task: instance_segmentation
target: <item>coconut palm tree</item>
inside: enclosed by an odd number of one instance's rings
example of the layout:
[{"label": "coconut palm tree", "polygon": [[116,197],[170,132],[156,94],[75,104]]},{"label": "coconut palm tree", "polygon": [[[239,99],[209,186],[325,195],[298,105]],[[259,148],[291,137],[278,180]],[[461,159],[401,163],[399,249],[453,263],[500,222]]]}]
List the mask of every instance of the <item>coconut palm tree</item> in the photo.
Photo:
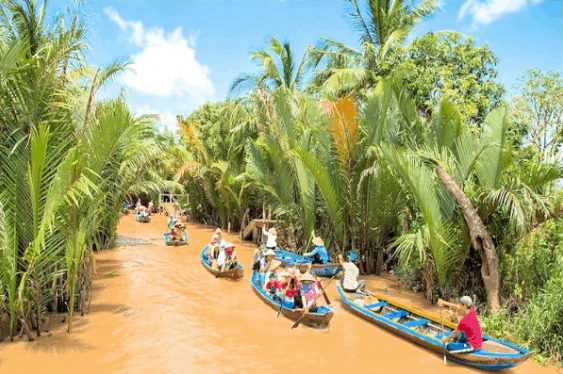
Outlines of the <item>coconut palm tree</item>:
[{"label": "coconut palm tree", "polygon": [[314,69],[322,68],[315,73],[312,84],[323,89],[328,93],[353,92],[365,87],[373,87],[377,78],[388,74],[388,70],[384,66],[384,62],[394,48],[403,44],[408,36],[420,21],[430,16],[438,10],[440,2],[435,0],[424,0],[419,2],[400,0],[368,0],[364,10],[358,0],[346,0],[349,4],[349,15],[352,24],[358,32],[361,51],[356,50],[334,40],[321,38],[319,42],[310,52],[310,66]]}]

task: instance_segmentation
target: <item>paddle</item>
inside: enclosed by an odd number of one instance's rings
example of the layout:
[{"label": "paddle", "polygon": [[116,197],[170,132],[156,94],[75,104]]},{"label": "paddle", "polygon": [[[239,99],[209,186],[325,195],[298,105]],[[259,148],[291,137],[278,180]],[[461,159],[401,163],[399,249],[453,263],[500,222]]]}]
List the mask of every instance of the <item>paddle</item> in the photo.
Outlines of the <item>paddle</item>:
[{"label": "paddle", "polygon": [[330,305],[331,307],[331,303],[322,285],[322,283],[318,278],[314,272],[312,272],[313,275],[317,281],[319,285],[325,300],[325,301],[329,307]]},{"label": "paddle", "polygon": [[232,261],[229,261],[225,264],[225,268],[228,269],[224,271],[220,271],[220,273],[215,277],[217,278],[221,276],[228,271],[232,263]]},{"label": "paddle", "polygon": [[[306,315],[310,313],[304,311],[302,314],[292,327],[292,329],[293,329],[297,328]],[[315,304],[316,300],[320,297],[320,293],[315,299],[311,305]],[[331,283],[334,278],[334,275],[327,284],[327,286]]]},{"label": "paddle", "polygon": [[[445,367],[446,363],[446,348],[445,343],[442,342],[443,348],[443,364]],[[441,325],[442,331],[446,331],[444,329],[442,315],[442,309],[440,309],[440,315]]]}]

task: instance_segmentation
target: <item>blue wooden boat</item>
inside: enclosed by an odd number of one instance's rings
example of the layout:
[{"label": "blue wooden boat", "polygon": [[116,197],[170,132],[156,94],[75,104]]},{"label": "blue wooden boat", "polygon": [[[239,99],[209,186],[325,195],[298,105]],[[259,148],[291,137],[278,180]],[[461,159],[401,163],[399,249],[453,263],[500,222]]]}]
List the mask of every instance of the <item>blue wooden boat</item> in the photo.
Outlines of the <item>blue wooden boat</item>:
[{"label": "blue wooden boat", "polygon": [[457,327],[452,322],[438,319],[421,311],[402,305],[383,296],[375,295],[379,302],[368,305],[363,304],[364,295],[354,293],[350,294],[344,291],[339,283],[337,289],[345,308],[373,323],[441,355],[445,353],[448,360],[485,370],[501,370],[518,366],[532,356],[533,352],[530,352],[523,348],[483,335],[483,345],[480,350],[468,353],[453,353],[445,350],[441,340],[443,336],[448,336]]},{"label": "blue wooden boat", "polygon": [[[286,251],[282,250],[275,250],[276,258],[282,262],[281,266],[286,267],[288,263],[294,265],[292,266],[297,266],[302,273],[306,272],[307,267],[309,263],[312,263],[312,258],[307,257]],[[326,264],[312,264],[311,269],[317,276],[322,276],[331,277],[339,273],[341,269],[338,263],[328,263]]]},{"label": "blue wooden boat", "polygon": [[144,214],[140,212],[137,212],[135,216],[135,220],[136,220],[139,222],[143,222],[145,223],[150,221],[150,216],[148,213]]},{"label": "blue wooden boat", "polygon": [[184,237],[180,240],[173,240],[170,236],[170,229],[169,229],[165,232],[164,236],[164,240],[166,245],[169,246],[178,246],[187,245],[188,243],[188,235],[187,231],[184,230]]},{"label": "blue wooden boat", "polygon": [[234,268],[221,273],[221,272],[213,268],[209,262],[207,255],[207,251],[209,248],[209,244],[202,249],[201,255],[201,260],[206,269],[216,276],[220,275],[221,277],[225,277],[230,279],[237,280],[243,277],[244,273],[244,269],[243,265],[239,262],[237,263],[237,267]]},{"label": "blue wooden boat", "polygon": [[[327,326],[333,315],[333,311],[328,307],[323,305],[315,313],[310,313],[305,317],[303,319],[301,323],[315,327]],[[258,273],[253,273],[251,277],[251,283],[254,290],[260,298],[277,311],[280,310],[281,304],[270,297],[268,293],[263,290]],[[288,318],[295,320],[299,319],[302,315],[302,312],[297,312],[282,305],[281,313]]]}]

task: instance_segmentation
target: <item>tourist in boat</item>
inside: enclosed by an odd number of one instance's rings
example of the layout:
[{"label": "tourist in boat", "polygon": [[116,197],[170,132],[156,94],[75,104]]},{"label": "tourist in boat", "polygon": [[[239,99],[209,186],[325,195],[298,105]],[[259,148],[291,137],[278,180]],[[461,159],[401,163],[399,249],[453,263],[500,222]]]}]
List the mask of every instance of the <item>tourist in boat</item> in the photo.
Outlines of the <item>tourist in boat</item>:
[{"label": "tourist in boat", "polygon": [[220,228],[217,228],[214,233],[212,237],[212,243],[216,243],[220,245],[222,247],[224,247],[225,243],[226,243],[224,239],[223,239],[221,235],[222,231]]},{"label": "tourist in boat", "polygon": [[[450,353],[463,353],[475,351],[481,349],[483,340],[480,325],[476,315],[476,311],[473,307],[473,300],[468,296],[464,296],[459,299],[460,305],[455,304],[439,299],[438,306],[444,306],[454,308],[463,311],[465,315],[458,324],[457,328],[448,336],[441,339]],[[455,341],[452,343],[448,343],[453,340]]]},{"label": "tourist in boat", "polygon": [[347,257],[347,261],[345,263],[342,255],[339,255],[338,258],[340,266],[343,270],[344,274],[342,280],[342,287],[345,291],[350,292],[355,292],[358,290],[365,292],[366,280],[358,280],[359,273],[359,269],[354,263],[358,258],[356,254],[352,252],[350,252]]},{"label": "tourist in boat", "polygon": [[218,261],[219,256],[221,252],[220,248],[221,247],[217,244],[214,245],[209,247],[207,253],[210,266],[214,269],[218,269],[219,268]]},{"label": "tourist in boat", "polygon": [[263,266],[265,265],[264,260],[265,259],[264,252],[263,248],[260,246],[254,250],[253,257],[253,262],[252,269],[254,273],[258,273]]},{"label": "tourist in boat", "polygon": [[301,275],[300,280],[300,293],[302,297],[303,302],[303,306],[306,312],[317,312],[318,308],[317,304],[318,300],[317,296],[322,292],[318,283],[311,273],[307,271],[305,274]]},{"label": "tourist in boat", "polygon": [[282,302],[281,295],[281,286],[280,282],[276,279],[276,275],[272,272],[269,276],[269,281],[266,283],[265,288],[266,292],[277,302],[281,303]]},{"label": "tourist in boat", "polygon": [[282,294],[283,304],[286,308],[291,309],[301,310],[303,307],[303,302],[301,297],[299,284],[298,277],[294,274],[288,274],[284,277],[285,281],[281,284],[282,290]]},{"label": "tourist in boat", "polygon": [[[312,242],[316,246],[313,251],[303,254],[303,256],[308,257],[312,257],[313,261],[311,262],[314,264],[325,264],[329,262],[329,258],[327,250],[324,245],[323,240],[319,237],[315,237]],[[313,234],[314,236],[314,231]]]},{"label": "tourist in boat", "polygon": [[263,234],[267,236],[267,241],[265,245],[267,249],[271,250],[275,250],[277,247],[277,235],[278,233],[276,228],[274,227],[270,228],[267,232],[263,226],[263,231],[262,229]]},{"label": "tourist in boat", "polygon": [[234,244],[230,243],[226,243],[223,251],[221,251],[217,262],[220,268],[221,272],[235,268],[238,264],[237,263],[237,254],[234,248]]},{"label": "tourist in boat", "polygon": [[[180,222],[181,221],[176,221],[174,225],[174,226],[170,232],[169,237],[174,241],[182,241],[186,239],[187,237],[187,233],[185,229],[185,225]],[[187,239],[186,242],[187,244]]]},{"label": "tourist in boat", "polygon": [[148,205],[148,210],[149,216],[152,212],[153,206],[153,201],[151,200]]},{"label": "tourist in boat", "polygon": [[276,255],[274,251],[270,249],[265,252],[264,253],[264,258],[265,258],[263,266],[261,267],[259,276],[260,278],[260,285],[264,285],[266,279],[269,279],[266,277],[266,273],[273,268],[273,266],[272,261],[275,259]]}]

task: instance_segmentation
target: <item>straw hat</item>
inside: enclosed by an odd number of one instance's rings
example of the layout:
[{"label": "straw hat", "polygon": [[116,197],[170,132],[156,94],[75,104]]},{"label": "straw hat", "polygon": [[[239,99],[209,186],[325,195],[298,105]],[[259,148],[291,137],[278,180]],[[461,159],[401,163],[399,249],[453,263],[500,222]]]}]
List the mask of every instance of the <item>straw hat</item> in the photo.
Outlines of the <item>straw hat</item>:
[{"label": "straw hat", "polygon": [[471,297],[467,296],[464,296],[457,300],[468,308],[471,308],[473,302],[472,301]]},{"label": "straw hat", "polygon": [[220,228],[217,228],[214,233],[217,234],[221,234],[222,232]]},{"label": "straw hat", "polygon": [[276,256],[276,253],[272,250],[270,249],[264,253],[264,256]]},{"label": "straw hat", "polygon": [[302,281],[311,281],[313,282],[317,280],[308,272],[301,276],[300,276],[299,280]]},{"label": "straw hat", "polygon": [[269,270],[273,271],[274,270],[278,268],[281,264],[282,262],[276,259],[272,259],[271,264],[269,268]]},{"label": "straw hat", "polygon": [[233,243],[229,242],[224,245],[224,249],[233,248],[236,246]]},{"label": "straw hat", "polygon": [[324,241],[319,237],[315,237],[312,242],[314,245],[318,246],[322,246],[324,245]]},{"label": "straw hat", "polygon": [[274,227],[273,227],[268,230],[271,234],[276,235],[278,234],[277,229]]}]

